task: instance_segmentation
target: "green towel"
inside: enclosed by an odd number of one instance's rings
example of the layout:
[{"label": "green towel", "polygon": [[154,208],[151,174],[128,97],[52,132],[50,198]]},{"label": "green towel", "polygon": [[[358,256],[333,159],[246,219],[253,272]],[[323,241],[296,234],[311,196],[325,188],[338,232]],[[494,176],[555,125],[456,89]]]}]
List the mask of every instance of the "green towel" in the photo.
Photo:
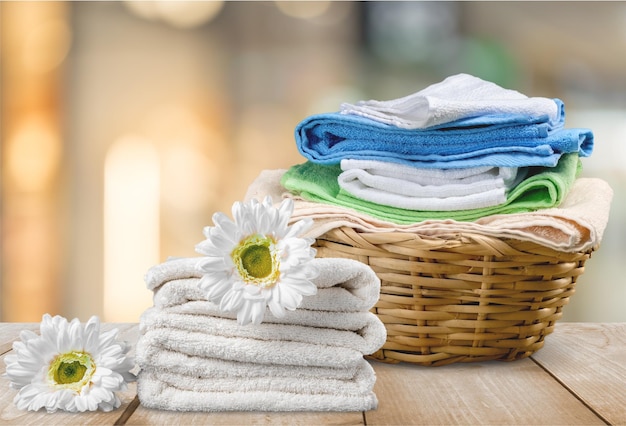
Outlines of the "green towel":
[{"label": "green towel", "polygon": [[409,224],[431,219],[453,219],[459,221],[472,221],[489,215],[527,212],[558,206],[567,194],[571,186],[581,170],[581,163],[577,153],[563,154],[556,167],[531,167],[527,177],[508,193],[506,202],[496,206],[476,209],[449,211],[421,211],[404,209],[377,204],[357,198],[339,188],[337,178],[342,171],[339,165],[323,165],[310,162],[292,166],[282,177],[281,184],[289,191],[302,197],[307,200],[349,208],[376,218],[399,224]]}]

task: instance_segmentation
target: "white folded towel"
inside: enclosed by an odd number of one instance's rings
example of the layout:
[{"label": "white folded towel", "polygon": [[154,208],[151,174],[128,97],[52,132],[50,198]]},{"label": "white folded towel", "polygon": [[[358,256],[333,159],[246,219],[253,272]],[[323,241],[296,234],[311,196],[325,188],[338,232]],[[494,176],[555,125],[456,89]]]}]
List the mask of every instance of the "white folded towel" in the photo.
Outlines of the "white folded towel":
[{"label": "white folded towel", "polygon": [[[173,372],[156,367],[146,368],[141,371],[150,371],[157,374],[160,380],[171,386],[181,389],[199,392],[212,392],[225,393],[255,391],[260,392],[280,392],[310,394],[355,395],[363,395],[371,392],[375,381],[374,369],[365,361],[358,366],[355,376],[346,380],[322,377],[312,378],[302,378],[285,374],[278,376],[239,377],[235,380],[231,377],[216,377],[212,374],[204,375],[193,373],[188,375]],[[250,366],[255,364],[244,364]]]},{"label": "white folded towel", "polygon": [[345,368],[357,364],[364,355],[359,351],[347,348],[284,340],[267,341],[258,339],[217,336],[199,332],[193,332],[171,328],[147,330],[140,338],[145,344],[159,348],[182,353],[187,355],[247,363],[285,365],[305,367],[326,367]]},{"label": "white folded towel", "polygon": [[266,316],[267,320],[257,325],[240,326],[237,322],[235,313],[222,312],[217,304],[207,300],[198,285],[203,274],[198,267],[199,258],[174,258],[148,269],[145,278],[146,286],[154,292],[154,306],[143,313],[140,322],[140,335],[136,348],[136,360],[141,370],[138,376],[138,397],[145,407],[182,411],[359,411],[375,409],[378,403],[373,390],[376,375],[363,356],[377,351],[386,342],[386,329],[380,319],[369,311],[379,299],[380,280],[370,266],[348,259],[315,259],[311,261],[319,272],[314,282],[318,288],[317,294],[304,299],[299,309],[288,311],[284,317]]},{"label": "white folded towel", "polygon": [[375,315],[368,312],[368,321],[362,328],[351,330],[321,327],[288,323],[269,323],[262,325],[246,327],[241,327],[234,319],[216,317],[207,315],[177,313],[167,309],[150,308],[142,314],[140,322],[140,332],[146,334],[149,330],[172,329],[207,334],[207,339],[217,336],[236,339],[244,339],[257,341],[302,343],[325,346],[348,348],[366,355],[374,353],[385,343],[386,335],[384,325]]},{"label": "white folded towel", "polygon": [[556,124],[562,121],[560,106],[552,99],[540,97],[528,97],[516,91],[503,88],[495,84],[467,74],[452,75],[441,82],[429,86],[413,94],[396,99],[385,101],[372,100],[360,101],[355,104],[343,103],[340,108],[342,113],[360,115],[381,122],[408,129],[425,128],[466,118],[489,114],[522,114],[536,117],[546,115],[552,123]]},{"label": "white folded towel", "polygon": [[[376,315],[368,311],[348,312],[337,312],[318,310],[299,309],[289,312],[282,319],[270,316],[266,322],[269,324],[289,324],[306,326],[310,327],[329,328],[340,330],[358,331],[362,333],[372,334],[376,333],[381,335],[376,339],[382,339],[383,330]],[[198,315],[207,315],[220,318],[236,319],[236,314],[220,311],[219,306],[208,301],[199,300],[197,301],[189,301],[180,305],[172,306],[168,308],[169,312],[174,313]],[[162,287],[164,289],[171,284],[178,284],[178,281],[173,281],[166,284]]]},{"label": "white folded towel", "polygon": [[[301,309],[351,312],[368,310],[373,307],[379,298],[380,280],[370,267],[354,260],[335,258],[314,259],[310,262],[318,269],[319,275],[311,281],[318,287],[317,295],[303,298]],[[149,290],[157,291],[165,282],[187,278],[200,278],[203,274],[196,268],[199,258],[173,258],[149,269],[145,276],[145,281]],[[182,289],[171,287],[165,292],[158,292],[155,296],[155,306],[165,306],[183,303],[188,300],[205,300],[202,292],[189,287],[188,282],[186,287]],[[266,314],[265,321],[274,316]]]},{"label": "white folded towel", "polygon": [[338,176],[338,184],[342,189],[358,198],[380,204],[406,209],[430,211],[446,211],[472,209],[494,206],[504,203],[508,192],[524,178],[526,169],[502,167],[487,167],[456,169],[427,169],[380,161],[358,160],[349,159],[340,161],[343,172]]},{"label": "white folded towel", "polygon": [[[138,397],[144,407],[180,411],[205,411],[209,412],[218,411],[366,411],[375,409],[379,403],[373,391],[342,394],[337,392],[332,392],[332,388],[326,393],[317,393],[257,390],[253,388],[232,392],[187,390],[159,379],[159,373],[148,370],[140,372],[138,379]],[[267,378],[268,383],[273,379]]]},{"label": "white folded towel", "polygon": [[[377,183],[372,179],[378,177],[385,177],[404,182],[414,183],[422,187],[427,187],[433,191],[425,195],[436,196],[437,192],[433,187],[451,184],[461,184],[470,187],[450,195],[465,195],[472,192],[471,184],[487,181],[492,181],[494,186],[512,187],[517,180],[519,168],[513,167],[480,167],[453,169],[429,169],[414,167],[407,165],[382,161],[370,160],[344,159],[340,164],[342,171],[361,171],[367,176],[363,183],[370,187],[369,182]],[[383,187],[383,189],[406,195],[414,195],[411,191],[401,188],[394,187],[390,188]]]},{"label": "white folded towel", "polygon": [[260,377],[281,377],[311,379],[323,377],[341,380],[349,380],[354,378],[361,363],[368,363],[364,358],[359,363],[345,367],[321,367],[311,366],[307,367],[251,363],[247,363],[189,355],[146,344],[145,340],[139,339],[136,346],[136,361],[139,366],[185,375],[211,376],[218,378],[229,378],[234,381],[239,378]]},{"label": "white folded towel", "polygon": [[326,204],[307,201],[291,194],[280,185],[280,180],[286,169],[265,170],[250,184],[244,199],[261,198],[269,194],[276,200],[286,197],[294,198],[294,211],[291,218],[292,222],[308,217],[314,219],[314,224],[304,237],[316,238],[335,228],[346,226],[364,232],[409,232],[421,237],[430,237],[443,238],[447,235],[456,235],[463,233],[485,235],[497,238],[510,238],[537,243],[556,250],[570,253],[589,250],[601,242],[608,221],[613,192],[606,181],[596,178],[579,178],[575,180],[568,194],[559,207],[539,210],[534,212],[487,216],[472,222],[460,222],[452,220],[430,220],[408,225],[400,225],[376,219],[351,209]]}]

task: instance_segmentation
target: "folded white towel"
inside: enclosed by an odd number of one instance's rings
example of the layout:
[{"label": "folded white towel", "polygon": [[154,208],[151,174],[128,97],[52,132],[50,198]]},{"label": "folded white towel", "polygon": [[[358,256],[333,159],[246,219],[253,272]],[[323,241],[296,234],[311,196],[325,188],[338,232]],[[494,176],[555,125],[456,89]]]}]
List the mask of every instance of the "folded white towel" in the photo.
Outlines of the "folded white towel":
[{"label": "folded white towel", "polygon": [[243,327],[232,319],[206,315],[174,313],[169,309],[150,308],[142,314],[140,322],[140,332],[145,333],[149,331],[167,328],[198,333],[204,333],[210,337],[219,336],[230,338],[275,342],[281,341],[347,348],[358,351],[363,354],[371,354],[376,351],[384,344],[386,336],[384,325],[376,316],[370,313],[368,323],[359,329],[351,330],[315,327],[288,323],[278,324],[269,323],[257,326]]},{"label": "folded white towel", "polygon": [[[364,395],[371,392],[375,381],[375,375],[372,367],[366,361],[359,366],[354,377],[345,380],[333,378],[320,377],[314,378],[302,378],[285,374],[278,376],[239,377],[235,380],[231,377],[216,377],[212,374],[204,375],[198,373],[186,374],[176,373],[156,367],[146,368],[141,371],[157,373],[159,379],[169,385],[180,389],[198,392],[214,392],[225,393],[254,391],[259,392],[280,392],[310,394],[355,395]],[[248,367],[255,364],[243,364]]]},{"label": "folded white towel", "polygon": [[552,99],[540,97],[528,97],[516,91],[503,88],[495,84],[467,74],[452,75],[441,82],[429,86],[413,94],[396,99],[385,101],[372,100],[360,101],[355,104],[343,103],[340,108],[342,113],[360,115],[374,120],[408,129],[424,128],[465,118],[489,114],[522,114],[535,117],[545,115],[549,117],[550,122],[557,124],[562,121],[560,106]]},{"label": "folded white towel", "polygon": [[277,391],[268,391],[252,389],[232,392],[187,390],[167,383],[159,379],[159,374],[151,371],[142,371],[138,378],[138,396],[143,406],[150,408],[181,411],[333,411],[364,411],[376,409],[378,402],[373,391],[350,394],[331,393],[316,393]]},{"label": "folded white towel", "polygon": [[287,192],[279,183],[285,169],[262,171],[249,187],[245,199],[263,197],[270,194],[277,201],[283,197],[290,197],[294,199],[294,210],[291,221],[296,221],[308,217],[313,218],[314,224],[305,237],[317,238],[332,229],[344,226],[353,228],[363,232],[410,232],[422,237],[440,237],[462,233],[473,233],[500,238],[510,238],[534,242],[559,251],[568,252],[585,251],[601,243],[608,220],[613,193],[610,187],[604,180],[596,178],[579,178],[575,180],[568,194],[559,207],[524,213],[487,216],[472,222],[459,222],[452,220],[430,220],[408,225],[400,225],[376,219],[351,209],[319,203],[306,201]]},{"label": "folded white towel", "polygon": [[[390,187],[384,186],[380,188],[385,190],[407,195],[417,195],[438,196],[436,187],[453,184],[463,184],[463,188],[459,188],[459,192],[455,192],[449,195],[456,196],[469,194],[477,191],[472,189],[472,184],[482,183],[486,181],[491,182],[492,186],[511,188],[518,180],[518,173],[520,168],[512,167],[481,167],[450,169],[432,169],[422,168],[401,164],[382,161],[370,160],[344,159],[339,163],[343,172],[362,172],[363,182],[366,186],[372,186],[377,187],[375,178],[384,177],[397,181],[416,184],[422,189],[416,194],[406,188]],[[487,189],[481,186],[481,190]]]},{"label": "folded white towel", "polygon": [[200,332],[193,332],[171,328],[147,330],[139,339],[147,345],[192,356],[211,358],[248,363],[263,364],[286,365],[305,367],[325,367],[346,368],[356,364],[364,357],[361,352],[353,349],[308,343],[279,340],[269,341],[247,338],[216,336]]},{"label": "folded white towel", "polygon": [[139,339],[136,346],[136,361],[139,366],[185,375],[211,376],[217,378],[229,378],[234,381],[239,378],[260,377],[281,377],[311,379],[323,377],[341,380],[349,380],[354,378],[362,363],[368,363],[364,358],[359,363],[345,367],[322,367],[310,366],[306,368],[295,366],[249,363],[188,355],[148,344],[144,339]]},{"label": "folded white towel", "polygon": [[[318,293],[314,296],[304,298],[300,307],[301,309],[351,312],[368,310],[373,307],[379,298],[380,280],[370,267],[354,260],[335,258],[314,259],[310,262],[318,269],[319,275],[311,281],[318,287]],[[173,258],[149,269],[144,279],[149,290],[157,291],[164,283],[174,280],[188,278],[200,278],[203,274],[195,267],[200,258]],[[188,282],[186,288],[180,289],[176,287],[171,287],[155,296],[155,306],[165,306],[183,303],[188,300],[201,300],[205,299],[202,292],[189,287]],[[274,316],[266,314],[265,321]]]},{"label": "folded white towel", "polygon": [[358,160],[341,160],[341,167],[343,171],[338,177],[338,183],[341,188],[355,197],[376,203],[405,209],[429,211],[446,211],[472,209],[495,206],[505,202],[508,191],[520,182],[527,169],[510,168],[486,167],[462,169],[426,169],[380,161]]},{"label": "folded white towel", "polygon": [[[383,339],[383,333],[384,327],[373,313],[367,311],[351,312],[337,312],[317,310],[298,309],[294,311],[286,313],[285,317],[281,318],[271,317],[266,321],[269,324],[289,324],[306,326],[310,327],[329,328],[340,330],[358,331],[362,333],[377,334],[381,335],[375,339]],[[201,300],[197,301],[189,301],[180,305],[168,307],[168,311],[175,313],[198,315],[208,315],[221,318],[236,319],[235,314],[220,311],[219,306],[208,301]],[[178,283],[176,280],[168,283],[162,287],[164,289],[171,284]]]}]

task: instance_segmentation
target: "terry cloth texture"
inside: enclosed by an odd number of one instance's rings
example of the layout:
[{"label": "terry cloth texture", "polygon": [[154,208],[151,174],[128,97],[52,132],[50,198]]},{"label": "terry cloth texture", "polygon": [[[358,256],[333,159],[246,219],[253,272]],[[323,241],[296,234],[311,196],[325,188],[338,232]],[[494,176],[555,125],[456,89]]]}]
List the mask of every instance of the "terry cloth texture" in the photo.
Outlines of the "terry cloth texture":
[{"label": "terry cloth texture", "polygon": [[574,128],[551,129],[549,123],[507,124],[482,125],[479,118],[466,119],[462,124],[458,122],[422,130],[407,130],[358,116],[338,113],[326,113],[307,117],[297,125],[295,135],[297,148],[304,157],[313,163],[329,165],[339,164],[342,159],[372,160],[394,162],[424,168],[463,168],[487,166],[498,167],[555,166],[563,153],[577,153],[582,157],[590,156],[593,149],[593,134],[590,129]]},{"label": "terry cloth texture", "polygon": [[378,301],[380,280],[369,266],[347,259],[316,259],[312,261],[321,274],[313,281],[318,287],[318,294],[305,298],[300,308],[289,312],[282,318],[275,318],[267,310],[264,322],[258,325],[239,326],[235,314],[221,312],[218,305],[206,300],[198,285],[201,275],[197,266],[199,258],[173,258],[149,269],[145,278],[147,287],[154,291],[154,307],[145,311],[140,320],[140,334],[136,357],[141,370],[138,377],[138,395],[143,405],[160,409],[184,411],[362,411],[376,408],[377,400],[373,390],[375,379],[374,371],[363,356],[379,349],[387,338],[384,324],[368,310]]},{"label": "terry cloth texture", "polygon": [[466,232],[501,238],[511,238],[538,243],[559,251],[568,252],[584,251],[601,243],[608,220],[613,193],[612,189],[604,180],[596,178],[579,178],[575,180],[568,194],[559,206],[530,212],[486,216],[470,222],[461,222],[449,219],[431,219],[404,225],[378,219],[348,207],[309,201],[288,192],[280,183],[286,169],[262,170],[262,172],[250,185],[244,198],[246,200],[253,198],[261,199],[268,195],[279,201],[283,197],[290,197],[294,199],[294,211],[290,221],[295,222],[304,218],[312,218],[315,224],[307,233],[307,237],[316,238],[333,229],[345,226],[364,232],[405,232],[414,233],[422,237],[438,237]]},{"label": "terry cloth texture", "polygon": [[492,116],[494,120],[507,115],[526,117],[542,117],[553,126],[562,125],[564,118],[563,104],[560,100],[541,97],[529,97],[517,91],[503,88],[495,84],[467,74],[458,74],[449,77],[442,81],[431,85],[413,94],[396,99],[385,101],[374,100],[360,101],[355,104],[345,103],[341,104],[341,113],[359,115],[378,121],[406,129],[426,128],[441,124],[478,116]]},{"label": "terry cloth texture", "polygon": [[577,154],[568,154],[563,156],[555,168],[537,168],[529,171],[528,176],[507,194],[506,202],[496,206],[476,209],[449,211],[422,211],[397,208],[360,199],[342,190],[338,183],[338,177],[341,172],[340,165],[322,165],[309,162],[293,166],[282,176],[281,183],[287,190],[308,200],[350,208],[373,217],[399,224],[409,224],[431,219],[451,219],[461,221],[472,221],[488,215],[526,212],[558,206],[568,192],[579,171],[579,159]]},{"label": "terry cloth texture", "polygon": [[496,206],[506,202],[507,193],[525,177],[528,168],[487,167],[460,169],[424,169],[388,162],[361,160],[341,160],[341,172],[337,178],[340,189],[357,198],[376,203],[411,210],[441,211],[464,210]]},{"label": "terry cloth texture", "polygon": [[[184,388],[187,377],[181,376],[173,380],[169,377],[164,379],[158,371],[147,369],[141,371],[138,377],[138,395],[142,405],[151,408],[176,411],[295,411],[367,411],[377,407],[378,402],[374,392],[359,393],[366,383],[359,377],[344,381],[345,384],[341,390],[337,390],[337,383],[330,380],[313,379],[305,381],[297,378],[293,379],[292,384],[300,383],[298,392],[283,390],[277,385],[270,386],[270,390],[256,390],[269,387],[261,386],[259,382],[272,383],[272,377],[267,377],[252,384],[249,379],[242,379],[241,385],[243,390],[229,392],[205,390],[198,386],[191,390]],[[316,391],[311,393],[302,383],[317,383],[326,393]],[[343,390],[351,387],[348,391]]]}]

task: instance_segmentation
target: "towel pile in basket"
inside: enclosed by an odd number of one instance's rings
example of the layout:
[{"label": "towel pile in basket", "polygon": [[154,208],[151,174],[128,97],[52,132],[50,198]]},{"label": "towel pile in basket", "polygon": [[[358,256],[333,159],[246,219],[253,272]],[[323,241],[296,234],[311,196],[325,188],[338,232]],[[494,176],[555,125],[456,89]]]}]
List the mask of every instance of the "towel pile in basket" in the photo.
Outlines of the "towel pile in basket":
[{"label": "towel pile in basket", "polygon": [[342,104],[339,112],[314,115],[305,118],[295,129],[297,148],[308,161],[285,170],[264,171],[248,189],[247,198],[271,194],[278,200],[280,196],[294,198],[296,202],[293,220],[310,217],[317,223],[309,235],[316,237],[335,227],[350,226],[366,232],[408,231],[426,235],[465,231],[500,237],[510,237],[531,240],[558,250],[575,251],[588,249],[599,242],[608,218],[612,190],[603,180],[592,178],[580,178],[581,158],[591,155],[595,141],[590,129],[565,127],[564,103],[557,99],[531,97],[466,74],[458,74],[403,98],[387,101],[362,101],[355,104]]},{"label": "towel pile in basket", "polygon": [[377,398],[373,391],[375,376],[372,367],[362,356],[378,350],[385,343],[386,333],[384,325],[370,310],[379,299],[380,281],[371,268],[359,262],[347,259],[314,259],[310,262],[320,273],[313,281],[318,288],[317,294],[304,299],[299,309],[287,312],[282,319],[267,314],[264,323],[252,326],[239,326],[235,315],[222,312],[217,304],[208,301],[198,284],[202,275],[197,268],[198,258],[180,258],[169,260],[150,269],[146,276],[147,287],[154,292],[154,305],[141,316],[136,358],[141,370],[138,379],[138,396],[144,406],[175,411],[362,411],[377,408]]}]

